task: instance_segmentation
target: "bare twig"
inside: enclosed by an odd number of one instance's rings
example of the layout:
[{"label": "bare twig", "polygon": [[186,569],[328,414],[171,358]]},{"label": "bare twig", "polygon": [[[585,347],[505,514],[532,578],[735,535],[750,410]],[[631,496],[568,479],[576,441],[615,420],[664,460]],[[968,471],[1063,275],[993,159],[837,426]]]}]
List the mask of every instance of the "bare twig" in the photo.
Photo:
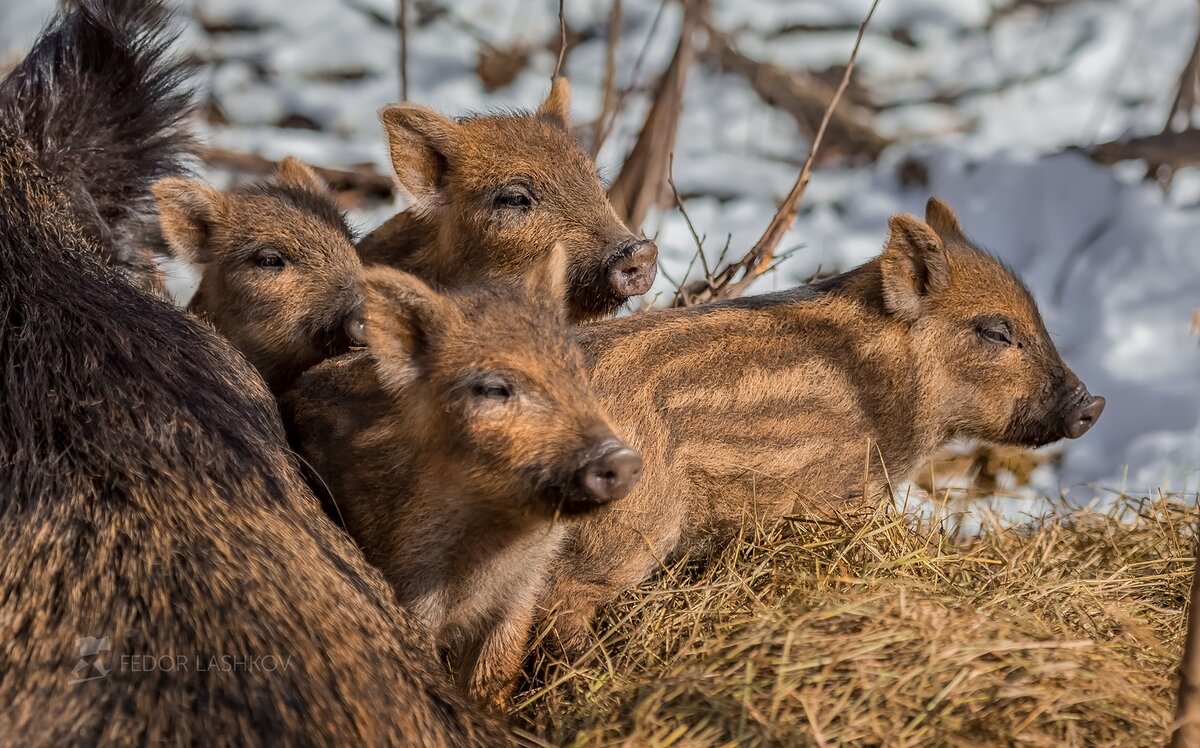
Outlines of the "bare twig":
[{"label": "bare twig", "polygon": [[[667,180],[677,207],[683,217],[696,245],[696,254],[689,266],[687,272],[690,273],[695,258],[699,258],[706,279],[711,279],[711,271],[704,253],[704,244],[705,238],[700,236],[684,205],[673,179],[673,163],[674,153],[670,156]],[[677,285],[677,295],[680,289]],[[686,280],[686,273],[683,279]]]},{"label": "bare twig", "polygon": [[831,111],[828,136],[830,143],[841,152],[865,156],[873,161],[889,142],[874,129],[872,109],[853,102],[846,96],[836,109],[830,107],[836,89],[819,76],[810,72],[790,70],[749,57],[736,48],[727,34],[708,25],[709,40],[705,59],[710,65],[745,78],[762,100],[790,114],[799,127],[810,139],[814,138],[820,122]]},{"label": "bare twig", "polygon": [[670,206],[668,190],[669,160],[672,154],[682,110],[682,101],[688,73],[694,59],[693,35],[698,26],[703,0],[687,0],[680,38],[674,55],[660,82],[643,127],[633,148],[609,190],[608,196],[615,210],[630,227],[638,229],[651,208]]},{"label": "bare twig", "polygon": [[558,56],[552,78],[552,83],[557,81],[560,77],[568,43],[566,22],[565,17],[565,0],[559,0],[558,7],[558,15],[560,34],[560,46]]},{"label": "bare twig", "polygon": [[[1069,251],[1055,282],[1053,296],[1055,304],[1061,304],[1065,292],[1067,283],[1080,259],[1116,225],[1120,214],[1116,211],[1106,211],[1095,224]],[[1123,188],[1114,182],[1111,192],[1117,193]],[[1115,202],[1117,198],[1115,193],[1110,199]]]},{"label": "bare twig", "polygon": [[624,110],[627,98],[637,88],[641,69],[650,43],[653,40],[668,0],[660,0],[660,4],[651,22],[649,30],[632,68],[629,81],[616,96],[615,102],[606,122],[602,121],[598,136],[592,143],[592,152],[598,154],[603,144],[607,139],[620,115]]},{"label": "bare twig", "polygon": [[[1200,98],[1200,31],[1197,31],[1196,39],[1191,53],[1179,77],[1175,96],[1161,135],[1174,134],[1178,121],[1185,130],[1193,129],[1195,122],[1195,110],[1197,102]],[[1169,162],[1147,160],[1147,178],[1155,178],[1164,189],[1170,189],[1176,165]],[[1197,727],[1197,739],[1200,740],[1200,727]]]},{"label": "bare twig", "polygon": [[590,156],[595,160],[603,143],[602,137],[608,120],[615,106],[616,100],[615,90],[616,76],[616,56],[620,38],[622,19],[622,0],[612,0],[608,22],[608,32],[605,61],[605,72],[602,87],[601,112],[593,124],[590,148]]},{"label": "bare twig", "polygon": [[1192,51],[1180,75],[1174,100],[1163,129],[1164,133],[1173,131],[1176,120],[1183,114],[1184,128],[1192,126],[1195,108],[1200,95],[1200,32],[1199,30]]},{"label": "bare twig", "polygon": [[1102,164],[1111,164],[1126,160],[1144,160],[1152,164],[1165,165],[1176,168],[1200,165],[1200,130],[1188,129],[1180,132],[1169,131],[1153,135],[1104,143],[1085,150],[1092,159]]},{"label": "bare twig", "polygon": [[722,267],[712,279],[687,290],[694,303],[739,297],[751,283],[771,267],[776,248],[795,220],[800,203],[810,179],[812,165],[818,153],[833,112],[849,83],[858,51],[870,21],[880,0],[874,0],[858,31],[854,45],[839,85],[826,110],[812,143],[809,154],[794,185],[781,203],[766,230],[753,247],[738,261]]},{"label": "bare twig", "polygon": [[[393,182],[390,177],[380,174],[367,167],[352,169],[342,169],[312,166],[313,170],[335,190],[359,192],[366,196],[379,199],[390,199],[393,191]],[[260,175],[270,174],[278,168],[279,163],[258,155],[207,146],[198,148],[198,156],[204,163],[238,172]]]},{"label": "bare twig", "polygon": [[397,16],[396,21],[399,39],[399,60],[400,90],[401,100],[406,102],[409,98],[408,61],[408,0],[398,0]]}]

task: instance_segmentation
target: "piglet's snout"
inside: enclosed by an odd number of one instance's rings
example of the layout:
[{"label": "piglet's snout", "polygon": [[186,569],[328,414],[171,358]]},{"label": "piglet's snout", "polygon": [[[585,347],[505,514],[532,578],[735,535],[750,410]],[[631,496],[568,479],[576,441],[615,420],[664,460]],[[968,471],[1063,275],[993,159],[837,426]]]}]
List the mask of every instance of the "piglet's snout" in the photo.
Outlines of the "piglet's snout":
[{"label": "piglet's snout", "polygon": [[643,239],[632,242],[624,251],[624,256],[613,265],[609,274],[609,282],[614,292],[623,297],[639,296],[649,291],[656,277],[658,250],[653,241]]},{"label": "piglet's snout", "polygon": [[599,451],[599,455],[586,463],[576,471],[575,482],[578,489],[591,500],[598,504],[604,504],[621,499],[631,492],[640,478],[643,466],[643,461],[640,453],[621,442],[614,439],[605,443]]},{"label": "piglet's snout", "polygon": [[1081,404],[1072,414],[1068,422],[1067,433],[1068,438],[1075,439],[1086,434],[1099,418],[1105,408],[1106,400],[1102,397],[1088,395]]}]

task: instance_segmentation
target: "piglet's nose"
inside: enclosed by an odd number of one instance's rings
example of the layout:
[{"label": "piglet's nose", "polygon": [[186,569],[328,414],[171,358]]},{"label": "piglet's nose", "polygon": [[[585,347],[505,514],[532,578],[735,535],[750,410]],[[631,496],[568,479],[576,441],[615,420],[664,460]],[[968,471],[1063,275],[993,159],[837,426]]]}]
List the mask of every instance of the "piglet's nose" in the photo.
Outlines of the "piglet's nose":
[{"label": "piglet's nose", "polygon": [[1087,432],[1099,418],[1103,411],[1106,403],[1105,397],[1091,396],[1083,404],[1073,415],[1067,429],[1067,437],[1074,439],[1079,438]]},{"label": "piglet's nose", "polygon": [[603,448],[599,457],[593,459],[578,470],[575,476],[576,484],[593,500],[601,504],[621,499],[630,493],[639,480],[643,465],[642,457],[637,451],[618,441],[613,440]]},{"label": "piglet's nose", "polygon": [[649,291],[656,277],[658,251],[654,242],[649,240],[638,241],[632,252],[613,265],[608,276],[612,288],[615,293],[626,298],[644,294]]}]

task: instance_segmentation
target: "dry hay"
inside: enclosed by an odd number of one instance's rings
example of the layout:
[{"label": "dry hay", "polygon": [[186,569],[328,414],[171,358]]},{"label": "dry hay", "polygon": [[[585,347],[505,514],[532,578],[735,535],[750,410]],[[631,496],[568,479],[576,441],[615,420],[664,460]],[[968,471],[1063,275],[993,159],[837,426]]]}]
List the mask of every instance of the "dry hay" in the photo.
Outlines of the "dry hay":
[{"label": "dry hay", "polygon": [[1176,668],[1185,626],[1185,603],[1193,565],[1194,507],[1164,498],[1122,505],[1106,514],[1066,509],[1018,529],[1001,530],[995,522],[977,539],[959,542],[940,529],[912,528],[912,521],[883,508],[871,516],[833,520],[797,517],[778,528],[743,538],[703,564],[684,560],[613,604],[603,618],[592,654],[572,665],[544,660],[538,664],[545,681],[518,694],[516,716],[532,744],[597,745],[1088,745],[1162,745],[1172,715]]}]

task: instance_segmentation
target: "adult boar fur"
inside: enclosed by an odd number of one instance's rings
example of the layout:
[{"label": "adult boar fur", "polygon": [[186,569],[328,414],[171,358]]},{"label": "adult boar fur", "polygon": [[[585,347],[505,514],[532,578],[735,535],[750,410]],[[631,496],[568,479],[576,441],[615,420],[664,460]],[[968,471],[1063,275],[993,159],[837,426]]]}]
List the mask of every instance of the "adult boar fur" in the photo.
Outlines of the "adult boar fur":
[{"label": "adult boar fur", "polygon": [[428,624],[463,688],[478,698],[505,707],[528,645],[535,608],[572,516],[590,512],[627,494],[640,474],[641,458],[616,438],[591,394],[579,352],[572,343],[563,308],[563,260],[560,252],[519,286],[496,283],[441,293],[410,274],[384,267],[368,268],[367,337],[372,350],[328,360],[304,375],[281,403],[297,448],[321,478],[348,530],[396,589],[401,603]]},{"label": "adult boar fur", "polygon": [[1092,397],[1058,355],[1030,294],[1009,269],[970,243],[947,205],[931,199],[925,222],[904,214],[893,218],[883,255],[856,269],[809,287],[684,309],[648,313],[586,326],[577,337],[591,361],[592,385],[614,424],[645,457],[645,474],[638,488],[616,508],[575,527],[546,602],[558,610],[557,632],[569,649],[581,645],[596,605],[651,574],[661,560],[728,538],[738,526],[799,512],[818,512],[873,505],[892,483],[905,480],[949,440],[965,437],[1032,447],[1081,434],[1099,417],[1104,399]]},{"label": "adult boar fur", "polygon": [[[181,123],[191,110],[188,96],[179,85],[184,73],[180,67],[159,65],[165,48],[142,43],[116,62],[100,57],[108,52],[101,46],[76,49],[46,45],[6,77],[0,107],[0,121],[11,136],[18,137],[39,153],[44,170],[64,181],[63,192],[79,230],[102,252],[107,263],[141,288],[165,295],[165,287],[147,241],[147,226],[153,221],[153,205],[142,181],[183,172],[182,161],[193,143]],[[111,84],[138,78],[141,88],[134,96],[112,96],[113,89],[80,85],[87,75]],[[146,22],[160,22],[164,12],[154,2],[136,10]],[[47,82],[56,74],[66,74],[60,86]],[[137,68],[120,69],[122,62]],[[118,8],[113,14],[129,12]]]},{"label": "adult boar fur", "polygon": [[571,138],[568,125],[570,89],[565,78],[557,78],[547,99],[535,113],[510,113],[474,116],[454,120],[418,104],[394,104],[380,114],[388,137],[397,186],[410,205],[362,240],[358,247],[364,263],[388,264],[444,286],[461,286],[495,279],[518,281],[544,260],[556,243],[566,248],[568,264],[568,310],[575,321],[613,313],[629,298],[648,292],[657,272],[657,249],[651,241],[636,237],[619,219],[602,190],[593,162]]},{"label": "adult boar fur", "polygon": [[[169,305],[131,287],[112,266],[111,236],[125,216],[118,206],[147,194],[151,180],[172,168],[174,147],[139,151],[146,142],[169,141],[182,101],[177,68],[163,62],[165,16],[160,5],[138,0],[81,3],[57,16],[29,56],[0,83],[0,371],[0,731],[3,741],[25,745],[261,744],[496,744],[507,740],[502,729],[476,716],[443,684],[422,632],[394,603],[384,581],[321,512],[285,448],[273,400],[246,362],[214,332]],[[267,672],[264,657],[278,658]]]}]

